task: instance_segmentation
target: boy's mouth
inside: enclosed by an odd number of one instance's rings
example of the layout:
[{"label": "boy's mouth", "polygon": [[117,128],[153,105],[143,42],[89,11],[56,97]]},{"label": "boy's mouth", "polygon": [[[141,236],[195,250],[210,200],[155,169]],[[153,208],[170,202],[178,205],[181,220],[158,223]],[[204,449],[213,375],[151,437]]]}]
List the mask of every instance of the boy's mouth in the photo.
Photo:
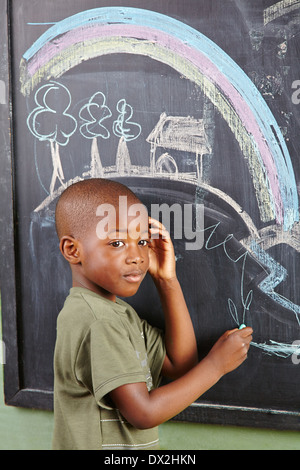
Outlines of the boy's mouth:
[{"label": "boy's mouth", "polygon": [[143,271],[137,270],[135,270],[131,272],[124,275],[123,276],[126,280],[127,282],[134,283],[139,283],[143,278],[145,273]]}]

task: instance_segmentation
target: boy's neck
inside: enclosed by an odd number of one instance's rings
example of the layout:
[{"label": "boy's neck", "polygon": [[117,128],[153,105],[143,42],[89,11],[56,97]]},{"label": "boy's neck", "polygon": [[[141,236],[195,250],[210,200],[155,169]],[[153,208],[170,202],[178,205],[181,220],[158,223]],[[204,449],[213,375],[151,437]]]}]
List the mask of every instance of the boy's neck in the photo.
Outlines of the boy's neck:
[{"label": "boy's neck", "polygon": [[106,291],[99,286],[96,285],[87,280],[78,279],[77,276],[73,276],[72,287],[82,287],[87,289],[99,295],[100,296],[105,298],[111,301],[116,302],[116,295]]}]

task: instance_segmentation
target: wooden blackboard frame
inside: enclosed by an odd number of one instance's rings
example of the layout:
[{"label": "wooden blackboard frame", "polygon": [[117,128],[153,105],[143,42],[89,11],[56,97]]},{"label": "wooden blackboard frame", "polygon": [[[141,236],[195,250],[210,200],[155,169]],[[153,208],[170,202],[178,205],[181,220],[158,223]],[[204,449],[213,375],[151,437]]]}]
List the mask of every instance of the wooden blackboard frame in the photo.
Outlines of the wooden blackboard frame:
[{"label": "wooden blackboard frame", "polygon": [[18,273],[16,265],[17,239],[17,217],[15,206],[13,135],[13,122],[14,118],[13,107],[13,95],[11,87],[10,36],[10,7],[11,3],[7,0],[0,0],[0,7],[1,11],[0,20],[0,79],[4,85],[0,107],[0,129],[1,133],[0,146],[0,173],[1,177],[0,192],[0,223],[1,255],[1,268],[0,273],[3,341],[5,349],[4,380],[4,387],[5,403],[8,405],[41,409],[52,409],[52,393],[41,390],[34,390],[23,388],[21,347],[18,333],[19,325],[22,320],[22,309],[18,296]]},{"label": "wooden blackboard frame", "polygon": [[[0,194],[0,234],[2,255],[0,272],[2,311],[3,335],[6,352],[6,363],[4,367],[4,385],[5,401],[7,405],[50,410],[53,408],[53,392],[45,390],[24,388],[23,384],[22,353],[21,339],[19,334],[22,321],[22,307],[19,290],[20,289],[18,267],[16,261],[19,249],[17,236],[18,220],[15,204],[14,149],[14,135],[13,131],[14,115],[14,97],[11,85],[10,40],[11,31],[10,14],[11,0],[0,0],[2,14],[0,18],[0,79],[5,85],[5,97],[0,104],[0,129],[2,137],[0,141],[0,173],[1,177]],[[296,430],[300,430],[300,423],[299,414],[283,410],[276,410],[261,408],[246,408],[199,402],[191,406],[177,417],[176,420],[221,424]]]}]

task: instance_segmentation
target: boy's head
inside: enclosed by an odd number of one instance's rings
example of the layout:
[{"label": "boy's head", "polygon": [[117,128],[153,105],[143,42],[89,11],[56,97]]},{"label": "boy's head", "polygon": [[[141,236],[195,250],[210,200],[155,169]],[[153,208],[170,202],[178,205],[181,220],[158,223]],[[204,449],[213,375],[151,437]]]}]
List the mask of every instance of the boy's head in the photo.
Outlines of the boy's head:
[{"label": "boy's head", "polygon": [[57,204],[56,211],[56,228],[60,243],[61,252],[70,264],[73,277],[73,286],[83,286],[111,300],[115,300],[116,295],[123,297],[134,295],[138,289],[148,269],[149,263],[148,247],[149,243],[147,210],[133,192],[122,184],[108,180],[95,178],[81,181],[70,186],[63,192]]}]

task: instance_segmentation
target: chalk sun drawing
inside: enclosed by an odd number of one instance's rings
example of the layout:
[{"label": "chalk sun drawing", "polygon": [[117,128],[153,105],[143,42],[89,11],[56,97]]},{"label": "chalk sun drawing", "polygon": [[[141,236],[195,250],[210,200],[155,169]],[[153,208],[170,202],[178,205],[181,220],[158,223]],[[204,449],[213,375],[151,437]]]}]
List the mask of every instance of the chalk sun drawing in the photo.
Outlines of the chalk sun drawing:
[{"label": "chalk sun drawing", "polygon": [[22,91],[25,95],[30,93],[42,79],[58,78],[83,61],[103,55],[117,53],[125,53],[145,55],[173,67],[186,78],[198,84],[226,120],[247,160],[253,181],[262,221],[267,222],[275,220],[288,231],[299,219],[299,210],[297,189],[292,164],[286,144],[276,121],[266,103],[252,82],[231,58],[215,44],[199,32],[172,18],[155,12],[132,8],[123,8],[111,7],[85,11],[57,23],[42,35],[24,55],[21,64],[21,75]]}]

